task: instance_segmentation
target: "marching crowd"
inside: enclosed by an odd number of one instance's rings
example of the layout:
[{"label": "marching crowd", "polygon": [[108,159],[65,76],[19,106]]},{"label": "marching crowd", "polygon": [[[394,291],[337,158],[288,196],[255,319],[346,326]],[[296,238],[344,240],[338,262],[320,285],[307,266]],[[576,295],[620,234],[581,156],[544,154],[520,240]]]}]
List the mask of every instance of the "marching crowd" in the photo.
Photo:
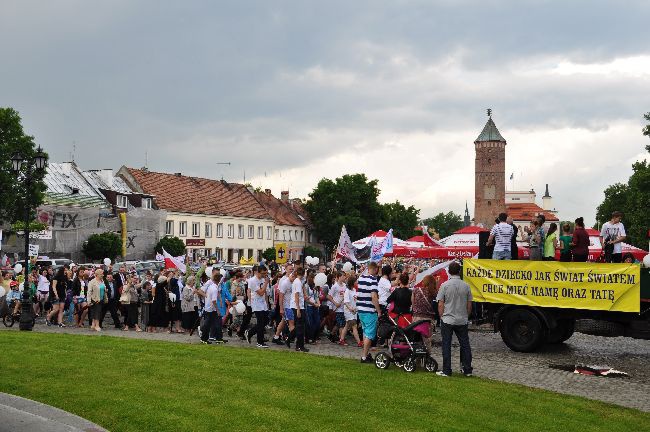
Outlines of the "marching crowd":
[{"label": "marching crowd", "polygon": [[[438,288],[436,279],[430,274],[415,288],[416,275],[428,263],[413,259],[398,261],[386,259],[379,263],[370,262],[355,269],[339,265],[311,267],[295,262],[283,266],[260,264],[249,270],[237,269],[230,272],[203,264],[195,273],[190,270],[184,275],[176,268],[166,269],[157,274],[147,273],[143,279],[123,266],[113,274],[110,266],[84,267],[61,267],[54,272],[51,267],[33,269],[27,276],[34,304],[34,313],[45,318],[46,325],[87,327],[92,331],[101,332],[108,313],[117,329],[137,332],[198,333],[203,344],[220,344],[228,342],[223,333],[255,344],[259,348],[268,348],[270,343],[291,347],[300,352],[308,352],[306,345],[321,343],[322,338],[343,346],[349,346],[350,336],[362,351],[361,362],[374,363],[370,351],[373,346],[383,346],[387,341],[376,338],[378,323],[390,311],[399,314],[412,313],[414,320],[430,320],[432,334],[437,320],[442,317],[443,346],[447,335],[451,346],[451,334],[457,325],[465,328],[462,349],[469,351],[467,335],[467,315],[471,309],[471,295],[467,286],[461,286],[464,295],[459,312],[457,295]],[[0,284],[9,285],[7,301],[11,306],[11,313],[18,313],[20,304],[19,282],[9,278],[6,272],[0,276]],[[431,353],[431,336],[422,341]],[[465,374],[471,374],[471,361],[467,363]],[[460,283],[460,265],[454,276]],[[445,321],[449,321],[449,332],[445,333]],[[449,305],[439,310],[438,303]],[[471,353],[464,357],[471,359]]]}]

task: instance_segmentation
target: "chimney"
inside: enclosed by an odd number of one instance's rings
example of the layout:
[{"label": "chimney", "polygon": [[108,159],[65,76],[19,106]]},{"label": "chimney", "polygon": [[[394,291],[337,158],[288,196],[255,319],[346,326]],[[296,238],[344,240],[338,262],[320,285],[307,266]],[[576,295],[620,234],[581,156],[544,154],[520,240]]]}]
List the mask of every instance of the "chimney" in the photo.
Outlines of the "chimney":
[{"label": "chimney", "polygon": [[548,184],[546,184],[546,188],[544,196],[542,198],[542,208],[545,210],[550,211],[554,211],[553,205],[552,202],[552,198],[549,193]]},{"label": "chimney", "polygon": [[289,191],[281,191],[281,201],[287,203],[289,200]]},{"label": "chimney", "polygon": [[182,173],[178,172],[179,173],[174,173],[175,176],[180,177],[182,176]]},{"label": "chimney", "polygon": [[265,189],[265,192],[267,195],[271,195],[271,189]]}]

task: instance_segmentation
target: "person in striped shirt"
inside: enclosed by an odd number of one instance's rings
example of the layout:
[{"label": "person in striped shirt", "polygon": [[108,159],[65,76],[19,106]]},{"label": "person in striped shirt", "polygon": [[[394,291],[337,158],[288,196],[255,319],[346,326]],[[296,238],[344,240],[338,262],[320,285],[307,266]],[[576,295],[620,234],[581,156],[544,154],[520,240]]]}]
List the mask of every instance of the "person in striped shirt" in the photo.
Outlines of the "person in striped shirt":
[{"label": "person in striped shirt", "polygon": [[487,245],[488,246],[493,244],[495,245],[492,258],[496,260],[511,260],[511,243],[514,232],[513,227],[506,222],[507,218],[507,213],[500,213],[498,217],[499,223],[494,225],[491,230]]},{"label": "person in striped shirt", "polygon": [[356,305],[359,318],[362,324],[363,330],[363,350],[361,360],[362,363],[373,363],[374,361],[369,352],[373,341],[376,337],[378,319],[381,315],[381,310],[378,298],[378,281],[377,276],[379,268],[377,262],[369,262],[367,272],[358,277],[357,301]]}]

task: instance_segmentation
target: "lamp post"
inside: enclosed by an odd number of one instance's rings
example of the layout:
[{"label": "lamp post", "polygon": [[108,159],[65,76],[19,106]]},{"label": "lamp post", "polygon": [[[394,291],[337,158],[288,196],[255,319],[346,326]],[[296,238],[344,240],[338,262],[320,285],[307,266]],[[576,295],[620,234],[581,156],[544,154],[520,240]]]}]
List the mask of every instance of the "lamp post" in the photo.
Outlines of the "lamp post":
[{"label": "lamp post", "polygon": [[31,192],[32,178],[36,170],[41,170],[45,168],[47,163],[47,157],[39,146],[35,155],[30,159],[24,159],[21,155],[17,154],[12,157],[12,169],[18,178],[23,173],[25,181],[25,204],[24,221],[25,225],[24,229],[25,243],[25,260],[24,269],[25,273],[24,286],[21,304],[21,315],[19,325],[19,330],[32,330],[34,322],[32,303],[29,286],[29,239],[30,231],[29,226],[31,218]]}]

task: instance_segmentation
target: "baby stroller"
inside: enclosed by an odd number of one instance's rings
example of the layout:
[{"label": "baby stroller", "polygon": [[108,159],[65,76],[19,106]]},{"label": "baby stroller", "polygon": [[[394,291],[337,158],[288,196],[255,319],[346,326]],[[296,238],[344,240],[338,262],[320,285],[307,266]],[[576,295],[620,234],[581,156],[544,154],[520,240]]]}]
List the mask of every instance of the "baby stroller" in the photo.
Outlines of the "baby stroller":
[{"label": "baby stroller", "polygon": [[[402,368],[407,372],[414,372],[419,362],[428,372],[436,372],[438,369],[438,364],[436,360],[428,354],[422,339],[423,336],[429,336],[430,320],[420,320],[413,323],[410,315],[399,315],[390,313],[388,316],[383,315],[378,328],[379,336],[387,339],[389,350],[380,352],[375,356],[375,364],[378,369],[387,369],[392,362],[398,367]],[[406,324],[404,327],[397,324],[402,323]]]}]

